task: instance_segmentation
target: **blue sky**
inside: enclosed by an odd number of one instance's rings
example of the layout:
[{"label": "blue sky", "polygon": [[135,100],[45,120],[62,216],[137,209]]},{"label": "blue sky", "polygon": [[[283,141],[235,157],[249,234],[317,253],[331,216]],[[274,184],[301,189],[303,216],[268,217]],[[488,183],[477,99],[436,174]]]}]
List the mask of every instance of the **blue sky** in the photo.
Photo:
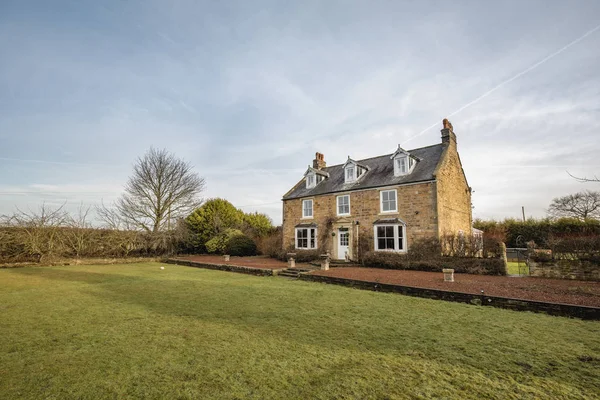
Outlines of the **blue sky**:
[{"label": "blue sky", "polygon": [[246,211],[264,212],[281,223],[281,196],[298,180],[318,150],[330,165],[343,163],[348,155],[358,159],[393,152],[399,143],[407,150],[440,142],[441,119],[448,116],[454,125],[464,169],[474,191],[474,216],[485,218],[519,217],[523,205],[528,216],[542,217],[552,198],[585,189],[600,190],[600,185],[576,183],[566,172],[586,176],[600,173],[600,1],[411,1],[243,2],[156,1],[0,1],[0,214],[12,212],[15,206],[35,208],[39,203],[60,204],[66,200],[69,207],[113,201],[120,193],[136,158],[151,146],[165,148],[190,161],[207,181],[206,197],[225,197]]}]

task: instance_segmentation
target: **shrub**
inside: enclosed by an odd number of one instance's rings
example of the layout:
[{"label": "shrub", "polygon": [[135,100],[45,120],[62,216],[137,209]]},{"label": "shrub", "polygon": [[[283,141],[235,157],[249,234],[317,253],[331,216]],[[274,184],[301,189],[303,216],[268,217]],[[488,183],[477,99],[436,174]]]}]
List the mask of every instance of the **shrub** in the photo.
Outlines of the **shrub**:
[{"label": "shrub", "polygon": [[234,229],[227,229],[219,234],[215,236],[205,243],[206,250],[210,253],[215,253],[224,254],[225,251],[231,239],[236,236],[245,236],[240,230]]},{"label": "shrub", "polygon": [[428,258],[436,258],[441,256],[441,246],[440,241],[435,238],[426,238],[422,239],[416,240],[411,244],[408,255],[411,259],[420,260]]},{"label": "shrub", "polygon": [[442,257],[432,258],[425,260],[416,260],[401,254],[374,252],[370,252],[364,255],[363,264],[368,267],[388,269],[409,270],[414,270],[434,272],[440,272],[445,268],[452,268],[458,273],[463,273],[489,275],[505,275],[504,263],[502,259],[496,258],[455,257]]},{"label": "shrub", "polygon": [[251,237],[256,238],[265,237],[273,233],[274,229],[271,218],[264,214],[256,212],[254,213],[248,213],[242,215],[242,231]]},{"label": "shrub", "polygon": [[529,219],[526,221],[511,219],[507,219],[503,221],[486,221],[478,220],[474,221],[474,227],[483,230],[485,234],[493,236],[506,243],[507,247],[524,247],[524,244],[530,241],[534,241],[538,245],[544,247],[548,246],[547,242],[554,236],[566,236],[570,235],[581,236],[593,236],[600,235],[600,221],[591,219],[584,221],[567,218],[556,219],[558,220],[544,219]]},{"label": "shrub", "polygon": [[574,235],[550,235],[545,245],[545,249],[540,249],[530,248],[530,258],[534,261],[541,262],[555,260],[585,260],[600,265],[600,235]]},{"label": "shrub", "polygon": [[274,258],[278,258],[283,251],[283,233],[281,227],[278,227],[272,232],[267,236],[262,237],[258,237],[255,239],[257,247],[258,253]]},{"label": "shrub", "polygon": [[302,263],[306,263],[315,261],[320,259],[320,255],[324,253],[320,249],[312,250],[303,250],[291,248],[288,249],[279,253],[278,259],[282,261],[288,261],[288,253],[293,253],[297,255],[294,258],[296,262]]},{"label": "shrub", "polygon": [[257,247],[254,241],[249,237],[245,235],[235,235],[230,238],[227,244],[225,249],[225,253],[234,256],[253,256],[257,254]]}]

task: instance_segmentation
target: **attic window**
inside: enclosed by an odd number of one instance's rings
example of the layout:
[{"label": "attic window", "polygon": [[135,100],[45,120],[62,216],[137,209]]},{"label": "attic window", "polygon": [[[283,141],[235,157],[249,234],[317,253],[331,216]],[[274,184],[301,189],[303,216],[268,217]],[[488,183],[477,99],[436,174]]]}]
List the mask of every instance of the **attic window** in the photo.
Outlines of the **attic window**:
[{"label": "attic window", "polygon": [[414,168],[418,160],[418,158],[411,156],[409,152],[404,150],[399,144],[397,150],[389,157],[393,160],[394,170],[394,176],[402,176],[410,174]]},{"label": "attic window", "polygon": [[345,181],[346,183],[355,181],[356,179],[355,166],[353,165],[349,165],[345,170]]},{"label": "attic window", "polygon": [[397,170],[399,175],[403,175],[407,174],[408,169],[407,162],[407,157],[401,157],[396,159],[396,164]]},{"label": "attic window", "polygon": [[411,173],[417,161],[412,157],[408,155],[399,155],[394,158],[394,176],[400,176],[407,175]]},{"label": "attic window", "polygon": [[306,188],[311,189],[309,188],[313,188],[317,185],[316,184],[315,174],[310,174],[306,176]]}]

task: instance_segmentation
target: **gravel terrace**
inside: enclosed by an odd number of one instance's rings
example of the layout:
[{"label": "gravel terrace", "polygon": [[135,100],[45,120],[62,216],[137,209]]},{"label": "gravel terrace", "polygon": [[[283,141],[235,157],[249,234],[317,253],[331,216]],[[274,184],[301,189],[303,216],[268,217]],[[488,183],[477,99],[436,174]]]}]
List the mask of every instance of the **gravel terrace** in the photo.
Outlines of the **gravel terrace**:
[{"label": "gravel terrace", "polygon": [[442,273],[416,271],[346,267],[344,268],[333,268],[328,271],[313,271],[312,274],[326,276],[414,287],[436,289],[474,294],[478,294],[483,290],[486,295],[530,300],[547,302],[600,307],[600,282],[551,279],[528,277],[513,277],[459,274],[455,274],[455,282],[444,282]]}]

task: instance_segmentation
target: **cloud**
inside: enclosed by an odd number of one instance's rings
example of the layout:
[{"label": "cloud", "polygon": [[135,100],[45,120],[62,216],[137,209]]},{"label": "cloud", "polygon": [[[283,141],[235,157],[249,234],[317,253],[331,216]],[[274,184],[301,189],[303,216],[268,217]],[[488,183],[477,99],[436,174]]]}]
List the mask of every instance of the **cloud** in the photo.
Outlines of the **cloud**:
[{"label": "cloud", "polygon": [[566,174],[567,169],[583,176],[597,174],[597,127],[600,55],[592,49],[600,48],[600,32],[594,32],[528,72],[520,74],[597,26],[598,2],[581,1],[574,5],[556,1],[481,3],[462,1],[450,3],[331,2],[206,4],[191,2],[134,1],[104,3],[8,4],[0,17],[0,58],[11,61],[0,64],[0,173],[5,190],[37,191],[37,195],[0,195],[0,213],[14,206],[69,194],[69,201],[99,201],[96,191],[116,195],[129,174],[131,164],[151,146],[166,148],[194,164],[198,172],[207,178],[206,197],[224,197],[250,211],[268,212],[277,224],[281,221],[280,197],[298,181],[317,150],[325,154],[328,165],[343,163],[348,155],[358,159],[392,152],[398,144],[410,149],[439,142],[440,120],[457,110],[462,110],[452,117],[467,178],[474,189],[475,216],[513,216],[525,204],[527,213],[541,217],[551,198],[583,188]]}]

